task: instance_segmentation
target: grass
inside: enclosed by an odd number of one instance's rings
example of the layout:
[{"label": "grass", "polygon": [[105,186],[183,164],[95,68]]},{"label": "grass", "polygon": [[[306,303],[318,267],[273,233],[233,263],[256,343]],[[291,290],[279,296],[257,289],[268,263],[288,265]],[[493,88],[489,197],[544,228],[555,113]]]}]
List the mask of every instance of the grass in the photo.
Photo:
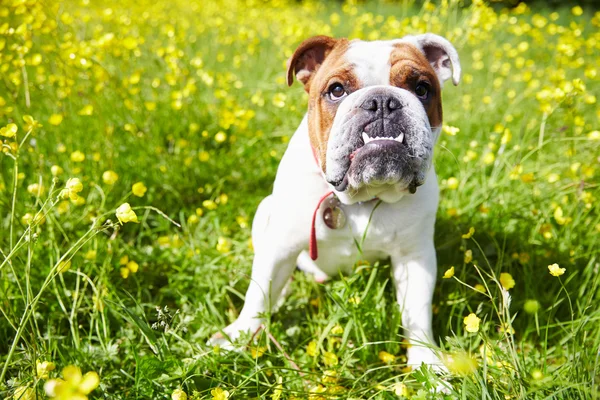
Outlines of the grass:
[{"label": "grass", "polygon": [[[229,353],[205,346],[208,337],[234,320],[241,308],[251,266],[250,222],[259,201],[269,193],[279,160],[306,107],[306,96],[298,84],[288,90],[284,85],[285,61],[300,41],[316,33],[375,39],[429,31],[447,36],[457,47],[465,74],[459,87],[446,86],[444,95],[445,129],[438,143],[435,164],[443,191],[435,235],[440,276],[434,298],[434,329],[450,368],[451,399],[592,399],[600,396],[599,258],[600,254],[598,64],[600,14],[578,8],[492,8],[478,1],[469,6],[380,2],[346,3],[163,1],[115,2],[36,2],[4,1],[0,6],[0,120],[2,147],[0,161],[0,393],[6,398],[46,398],[43,384],[61,377],[67,378],[56,398],[73,400],[75,391],[92,399],[179,398],[222,398],[441,398],[429,391],[440,379],[428,369],[406,370],[399,312],[391,285],[389,262],[356,266],[355,274],[320,284],[296,271],[289,298],[246,352]],[[114,210],[127,201],[140,222],[119,224]],[[477,333],[466,332],[463,319],[473,312],[481,321]],[[75,184],[71,200],[60,195],[69,178],[80,178],[81,192]],[[83,387],[70,365],[92,373]],[[552,276],[546,266],[556,263],[567,270],[561,277]],[[441,278],[453,266],[454,278]],[[141,181],[148,191],[132,190]]]}]

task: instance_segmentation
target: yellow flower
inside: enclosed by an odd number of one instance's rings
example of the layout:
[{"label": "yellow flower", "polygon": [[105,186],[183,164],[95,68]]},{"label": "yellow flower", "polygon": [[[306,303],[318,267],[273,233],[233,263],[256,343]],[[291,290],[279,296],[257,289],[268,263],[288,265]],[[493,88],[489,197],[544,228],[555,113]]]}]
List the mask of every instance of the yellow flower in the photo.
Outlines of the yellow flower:
[{"label": "yellow flower", "polygon": [[67,271],[71,268],[71,261],[69,260],[67,261],[62,261],[58,264],[57,268],[57,272],[62,274],[63,273]]},{"label": "yellow flower", "polygon": [[42,125],[30,115],[25,115],[22,117],[25,123],[24,127],[26,131],[34,131],[34,130],[42,127]]},{"label": "yellow flower", "polygon": [[78,115],[85,116],[90,116],[93,114],[94,108],[92,105],[85,105],[78,113]]},{"label": "yellow flower", "polygon": [[39,196],[43,195],[45,191],[45,187],[44,186],[37,183],[32,184],[28,185],[27,190],[29,193],[35,196]]},{"label": "yellow flower", "polygon": [[144,184],[143,182],[137,182],[133,184],[132,188],[132,192],[135,196],[139,197],[143,197],[145,194],[147,190],[147,188]]},{"label": "yellow flower", "polygon": [[600,140],[600,132],[599,130],[595,130],[588,133],[588,135],[587,135],[590,140]]},{"label": "yellow flower", "polygon": [[210,200],[204,200],[202,204],[204,208],[208,209],[209,210],[214,210],[217,208],[217,204],[214,201]]},{"label": "yellow flower", "polygon": [[338,364],[338,359],[337,355],[331,352],[324,352],[322,360],[324,365],[329,366],[334,366]]},{"label": "yellow flower", "polygon": [[132,209],[129,203],[124,203],[116,209],[116,215],[118,219],[121,224],[132,222],[138,223],[139,222],[136,214]]},{"label": "yellow flower", "polygon": [[261,346],[257,347],[251,347],[251,354],[252,358],[256,359],[260,357],[265,354],[266,348],[267,347]]},{"label": "yellow flower", "polygon": [[504,289],[509,290],[515,286],[515,282],[511,274],[509,273],[501,273],[500,276],[499,280],[501,284]]},{"label": "yellow flower", "polygon": [[47,361],[40,362],[38,359],[36,362],[36,369],[37,377],[40,379],[48,379],[49,375],[49,372],[53,371],[55,369],[55,365],[53,362]]},{"label": "yellow flower", "polygon": [[456,134],[460,132],[460,130],[459,128],[447,125],[443,125],[442,129],[443,133],[444,133],[450,136],[456,136]]},{"label": "yellow flower", "polygon": [[223,253],[227,253],[231,250],[232,244],[230,240],[224,237],[219,237],[218,240],[216,248],[218,252]]},{"label": "yellow flower", "polygon": [[211,390],[212,400],[225,400],[229,398],[229,392],[219,387],[215,388],[216,389]]},{"label": "yellow flower", "polygon": [[82,375],[80,368],[76,366],[67,366],[62,371],[63,379],[54,379],[47,381],[44,387],[46,393],[49,397],[61,400],[87,400],[87,395],[99,386],[100,379],[97,373],[92,371]]},{"label": "yellow flower", "polygon": [[227,136],[224,132],[220,131],[215,135],[215,141],[218,143],[222,143],[226,141],[227,137]]},{"label": "yellow flower", "polygon": [[97,255],[97,251],[92,249],[86,252],[84,256],[85,259],[91,261],[95,260]]},{"label": "yellow flower", "polygon": [[85,154],[82,152],[78,150],[71,153],[70,158],[72,162],[83,162],[85,159]]},{"label": "yellow flower", "polygon": [[337,324],[330,330],[331,334],[336,335],[342,335],[344,332],[344,328],[338,324]]},{"label": "yellow flower", "polygon": [[53,176],[57,176],[62,174],[64,171],[60,166],[54,165],[51,168],[51,172]]},{"label": "yellow flower", "polygon": [[556,208],[553,214],[553,216],[558,225],[565,225],[571,219],[564,217],[564,214],[562,209],[560,206]]},{"label": "yellow flower", "polygon": [[316,357],[319,353],[317,342],[313,340],[307,345],[306,352],[310,357]]},{"label": "yellow flower", "polygon": [[198,156],[200,161],[203,162],[207,162],[210,158],[210,153],[209,153],[206,151],[201,151]]},{"label": "yellow flower", "polygon": [[475,290],[481,293],[486,293],[486,289],[484,285],[480,284],[476,284],[474,287]]},{"label": "yellow flower", "polygon": [[464,263],[466,264],[470,263],[473,259],[472,252],[472,250],[468,249],[470,250],[466,250],[464,254]]},{"label": "yellow flower", "polygon": [[380,351],[378,354],[379,359],[384,363],[387,364],[391,364],[394,362],[395,362],[396,357],[392,354],[389,353],[385,351]]},{"label": "yellow flower", "polygon": [[272,102],[275,107],[281,108],[285,107],[285,102],[287,97],[286,94],[282,93],[276,93],[273,97]]},{"label": "yellow flower", "polygon": [[187,400],[187,394],[181,389],[177,389],[173,391],[171,395],[172,400]]},{"label": "yellow flower", "polygon": [[573,15],[576,16],[581,16],[583,14],[583,10],[581,6],[574,6],[571,10]]},{"label": "yellow flower", "polygon": [[548,266],[548,271],[549,269],[550,274],[556,277],[563,275],[566,271],[566,269],[564,268],[560,268],[558,264],[556,263],[553,264]]},{"label": "yellow flower", "polygon": [[409,392],[408,388],[405,384],[401,382],[397,382],[392,385],[392,390],[396,396],[403,397],[407,397],[409,396]]},{"label": "yellow flower", "polygon": [[127,279],[128,278],[130,274],[130,270],[128,268],[124,267],[120,268],[120,274],[123,279]]},{"label": "yellow flower", "polygon": [[471,374],[475,372],[478,366],[477,361],[473,356],[465,352],[460,352],[444,357],[444,363],[447,367],[450,372],[456,375],[466,376]]},{"label": "yellow flower", "polygon": [[475,333],[479,331],[480,320],[475,313],[472,313],[465,317],[463,321],[465,326],[465,330],[468,332]]},{"label": "yellow flower", "polygon": [[454,266],[453,266],[446,270],[443,276],[444,279],[448,279],[453,277],[455,274],[455,270]]},{"label": "yellow flower", "polygon": [[129,261],[126,265],[126,266],[132,273],[136,273],[139,269],[139,264],[134,261]]},{"label": "yellow flower", "polygon": [[79,178],[71,178],[66,182],[65,189],[60,191],[59,197],[64,199],[69,198],[72,200],[76,200],[78,198],[78,194],[83,190],[83,186]]},{"label": "yellow flower", "polygon": [[116,172],[111,170],[108,170],[103,173],[102,178],[103,182],[108,185],[114,185],[117,181],[119,177],[117,173]]},{"label": "yellow flower", "polygon": [[12,399],[15,400],[36,400],[37,397],[35,393],[35,390],[26,386],[20,386],[15,389]]},{"label": "yellow flower", "polygon": [[5,136],[3,137],[11,138],[15,136],[18,130],[18,129],[17,125],[13,123],[10,123],[4,127],[0,128],[0,136]]},{"label": "yellow flower", "polygon": [[48,122],[52,125],[57,126],[61,124],[63,120],[63,116],[60,114],[53,114],[49,117]]},{"label": "yellow flower", "polygon": [[468,232],[467,233],[462,235],[462,238],[465,239],[470,239],[473,235],[475,232],[475,231],[474,227],[470,227]]},{"label": "yellow flower", "polygon": [[448,189],[453,190],[457,189],[459,185],[459,183],[458,179],[454,177],[451,177],[447,179],[447,183],[446,185]]}]

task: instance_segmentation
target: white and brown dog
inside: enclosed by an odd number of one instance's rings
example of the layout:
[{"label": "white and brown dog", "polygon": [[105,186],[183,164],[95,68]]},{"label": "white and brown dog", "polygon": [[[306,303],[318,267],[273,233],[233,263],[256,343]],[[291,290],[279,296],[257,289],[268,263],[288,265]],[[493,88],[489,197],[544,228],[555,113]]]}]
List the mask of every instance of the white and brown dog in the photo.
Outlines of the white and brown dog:
[{"label": "white and brown dog", "polygon": [[[394,40],[369,42],[318,36],[302,42],[288,62],[288,84],[292,85],[294,73],[309,95],[308,112],[291,140],[279,166],[272,194],[261,202],[254,218],[252,233],[255,252],[251,279],[243,308],[237,320],[212,337],[209,343],[229,346],[244,332],[256,332],[263,323],[261,319],[278,301],[296,266],[313,273],[320,279],[342,272],[349,273],[358,259],[375,260],[390,257],[396,291],[406,337],[413,343],[408,352],[408,365],[439,364],[439,360],[432,348],[435,344],[432,329],[432,296],[436,279],[436,256],[433,237],[439,190],[432,162],[433,149],[442,125],[441,87],[450,77],[455,85],[459,82],[461,69],[456,49],[445,39],[431,33]],[[359,249],[356,244],[369,229]]]}]

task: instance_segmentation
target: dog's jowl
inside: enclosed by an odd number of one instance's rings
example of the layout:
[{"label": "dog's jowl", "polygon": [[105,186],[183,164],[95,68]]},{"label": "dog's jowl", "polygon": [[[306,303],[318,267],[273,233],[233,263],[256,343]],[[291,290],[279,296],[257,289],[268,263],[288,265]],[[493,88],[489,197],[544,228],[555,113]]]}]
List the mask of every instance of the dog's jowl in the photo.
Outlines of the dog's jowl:
[{"label": "dog's jowl", "polygon": [[[460,65],[456,49],[445,39],[432,33],[394,40],[369,42],[318,36],[305,40],[288,61],[288,83],[292,84],[294,76],[304,87],[309,96],[307,113],[291,140],[279,166],[272,194],[264,199],[257,209],[252,228],[255,255],[250,283],[243,308],[238,319],[211,338],[210,343],[228,347],[244,332],[255,332],[261,325],[265,311],[272,311],[296,266],[322,279],[341,272],[350,273],[355,260],[391,258],[393,279],[405,334],[412,344],[408,351],[408,365],[441,364],[432,348],[435,344],[431,324],[431,301],[436,278],[436,259],[433,237],[439,190],[432,162],[434,147],[442,125],[441,87],[449,78],[456,86],[460,78]],[[368,225],[368,232],[359,253],[354,238],[362,236]]]}]

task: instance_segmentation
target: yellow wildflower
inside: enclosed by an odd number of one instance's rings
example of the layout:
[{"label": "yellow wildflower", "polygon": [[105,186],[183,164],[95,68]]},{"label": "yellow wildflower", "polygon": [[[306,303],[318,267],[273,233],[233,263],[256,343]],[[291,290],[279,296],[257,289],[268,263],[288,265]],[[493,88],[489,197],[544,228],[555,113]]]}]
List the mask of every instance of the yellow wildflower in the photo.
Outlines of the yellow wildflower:
[{"label": "yellow wildflower", "polygon": [[61,124],[63,120],[63,116],[60,114],[53,114],[49,117],[48,122],[52,125],[57,126]]},{"label": "yellow wildflower", "polygon": [[133,222],[137,223],[139,222],[136,214],[129,204],[130,203],[124,203],[116,209],[116,215],[120,223],[123,224],[129,222]]},{"label": "yellow wildflower", "polygon": [[215,135],[215,141],[218,143],[222,143],[226,141],[227,137],[227,136],[224,132],[220,131]]},{"label": "yellow wildflower", "polygon": [[71,261],[69,260],[65,261],[62,261],[58,264],[57,268],[57,272],[62,274],[63,273],[67,271],[71,268]]},{"label": "yellow wildflower", "polygon": [[464,376],[469,375],[475,372],[478,366],[477,361],[473,356],[465,352],[460,352],[444,357],[444,362],[450,372],[454,374]]},{"label": "yellow wildflower", "polygon": [[59,197],[64,199],[69,198],[72,200],[76,200],[78,196],[77,194],[83,190],[83,186],[79,178],[71,178],[66,182],[65,189],[61,190]]},{"label": "yellow wildflower", "polygon": [[387,364],[392,364],[394,361],[395,363],[396,358],[394,355],[389,353],[385,351],[380,351],[378,354],[379,359],[384,363]]},{"label": "yellow wildflower", "polygon": [[469,249],[465,251],[464,256],[464,263],[466,264],[470,263],[473,259],[472,250]]},{"label": "yellow wildflower", "polygon": [[205,208],[208,210],[214,210],[217,208],[217,204],[212,200],[204,200],[202,204],[204,208]]},{"label": "yellow wildflower", "polygon": [[338,364],[338,359],[337,355],[331,352],[325,352],[323,355],[322,360],[324,365],[329,366],[334,366]]},{"label": "yellow wildflower", "polygon": [[126,266],[132,273],[136,273],[138,271],[139,267],[138,263],[137,263],[134,261],[129,261],[126,265]]},{"label": "yellow wildflower", "polygon": [[116,172],[111,170],[108,170],[103,173],[102,178],[103,182],[108,185],[114,185],[117,181],[119,177],[117,173]]},{"label": "yellow wildflower", "polygon": [[465,326],[465,330],[468,332],[475,333],[479,331],[479,327],[481,319],[477,317],[478,316],[474,313],[470,313],[467,317],[465,317],[463,321]]},{"label": "yellow wildflower", "polygon": [[42,127],[42,125],[30,115],[25,115],[22,117],[25,123],[24,127],[26,131],[34,131],[34,130]]},{"label": "yellow wildflower", "polygon": [[307,345],[306,352],[310,357],[316,357],[319,353],[318,349],[317,342],[313,340]]},{"label": "yellow wildflower", "polygon": [[181,389],[177,389],[173,391],[171,395],[172,400],[187,400],[187,394]]},{"label": "yellow wildflower", "polygon": [[219,387],[216,388],[211,390],[212,400],[224,400],[228,399],[230,395],[229,392]]},{"label": "yellow wildflower", "polygon": [[445,272],[443,276],[444,279],[448,279],[453,277],[455,274],[455,270],[454,265],[447,270]]},{"label": "yellow wildflower", "polygon": [[548,266],[548,271],[549,269],[550,274],[556,277],[563,275],[566,271],[566,269],[565,268],[561,268],[560,269],[559,264],[555,263],[553,264]]},{"label": "yellow wildflower", "polygon": [[500,276],[499,280],[501,284],[504,289],[509,290],[515,286],[515,282],[511,274],[509,273],[501,273]]},{"label": "yellow wildflower", "polygon": [[100,379],[97,373],[92,371],[82,375],[80,368],[76,366],[67,366],[62,371],[63,379],[54,379],[47,381],[44,387],[46,393],[49,397],[61,400],[86,400],[89,398],[86,396],[99,386]]},{"label": "yellow wildflower", "polygon": [[40,360],[36,360],[36,373],[38,378],[41,379],[48,379],[49,375],[49,372],[53,371],[55,369],[55,365],[53,362],[47,361],[40,362]]},{"label": "yellow wildflower", "polygon": [[396,396],[403,397],[407,397],[409,396],[409,392],[408,388],[405,384],[401,382],[397,382],[392,385],[392,390]]},{"label": "yellow wildflower", "polygon": [[218,240],[216,248],[218,252],[223,253],[228,253],[231,249],[232,245],[231,240],[228,239],[224,237],[219,237]]},{"label": "yellow wildflower", "polygon": [[135,196],[139,197],[143,197],[145,194],[147,190],[147,188],[144,184],[143,182],[137,182],[132,185],[132,192]]},{"label": "yellow wildflower", "polygon": [[83,162],[85,159],[85,154],[82,152],[78,150],[71,153],[70,158],[72,162]]},{"label": "yellow wildflower", "polygon": [[451,177],[447,179],[447,183],[446,185],[448,189],[453,190],[457,189],[459,185],[459,183],[458,179],[454,177]]},{"label": "yellow wildflower", "polygon": [[51,168],[51,172],[53,176],[56,176],[60,175],[65,171],[60,166],[54,165]]},{"label": "yellow wildflower", "polygon": [[470,239],[473,235],[475,232],[475,231],[474,227],[470,227],[468,232],[462,235],[462,238],[465,239]]},{"label": "yellow wildflower", "polygon": [[4,127],[0,128],[0,136],[5,136],[3,137],[11,138],[15,136],[18,130],[18,129],[17,125],[13,123],[10,123]]}]

